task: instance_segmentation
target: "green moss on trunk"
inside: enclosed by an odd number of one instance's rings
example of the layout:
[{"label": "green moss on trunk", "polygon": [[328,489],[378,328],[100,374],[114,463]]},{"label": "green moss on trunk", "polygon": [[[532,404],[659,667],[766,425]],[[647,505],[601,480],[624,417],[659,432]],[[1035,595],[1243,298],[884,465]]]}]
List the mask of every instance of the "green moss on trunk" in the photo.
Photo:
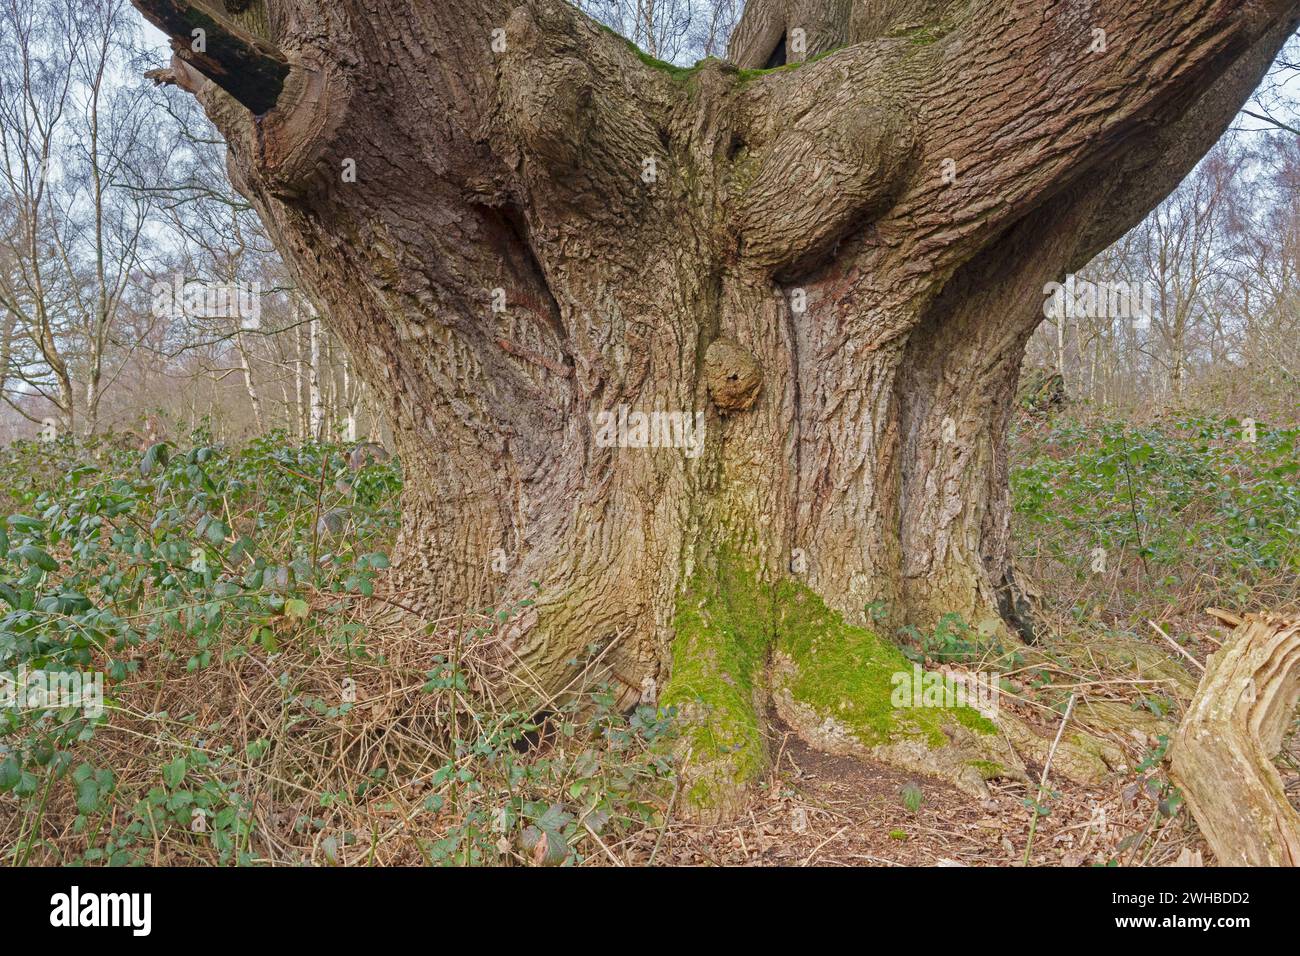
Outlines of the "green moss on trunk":
[{"label": "green moss on trunk", "polygon": [[[913,666],[898,648],[866,629],[849,625],[806,586],[794,581],[765,585],[749,564],[722,551],[714,569],[701,568],[687,586],[675,612],[672,672],[660,704],[676,709],[691,756],[684,770],[687,801],[699,812],[723,815],[745,786],[763,774],[768,764],[762,723],[768,697],[768,662],[776,650],[772,677],[778,691],[839,733],[849,733],[863,749],[912,741],[932,750],[946,745],[955,726],[983,735],[995,734],[995,725],[970,707],[898,708],[891,702],[897,673],[911,674]],[[980,777],[990,773],[991,764],[978,768]]]},{"label": "green moss on trunk", "polygon": [[686,769],[689,800],[698,808],[720,808],[732,791],[759,776],[768,762],[759,717],[765,698],[764,671],[773,636],[770,592],[736,562],[723,558],[714,574],[697,573],[678,604],[674,620],[675,632],[671,678],[664,690],[660,704],[677,708],[692,755]]},{"label": "green moss on trunk", "polygon": [[[912,674],[913,665],[898,648],[864,628],[848,625],[840,614],[828,608],[819,596],[798,582],[785,582],[779,589],[778,653],[787,663],[777,668],[784,688],[797,703],[807,706],[819,715],[832,717],[868,748],[904,737],[925,739],[931,747],[940,747],[949,742],[943,728],[955,722],[981,734],[995,734],[997,727],[975,710],[966,706],[952,707],[897,708],[892,704],[895,674]],[[956,686],[945,677],[944,684],[955,699]]]}]

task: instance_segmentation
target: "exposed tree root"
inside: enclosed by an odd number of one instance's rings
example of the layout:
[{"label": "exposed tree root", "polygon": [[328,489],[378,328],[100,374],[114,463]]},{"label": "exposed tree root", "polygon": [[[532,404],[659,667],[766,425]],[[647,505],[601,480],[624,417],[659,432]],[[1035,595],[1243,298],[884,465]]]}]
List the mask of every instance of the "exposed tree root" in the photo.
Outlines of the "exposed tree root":
[{"label": "exposed tree root", "polygon": [[[807,742],[825,753],[871,759],[895,768],[931,775],[945,779],[970,796],[983,799],[989,794],[985,780],[996,778],[1028,780],[1024,765],[1005,737],[995,731],[972,730],[960,715],[963,709],[955,708],[939,717],[933,734],[911,734],[901,732],[888,739],[875,742],[858,728],[795,698],[785,686],[775,693],[776,712]],[[797,671],[789,658],[778,657],[774,670],[778,684],[796,677]]]},{"label": "exposed tree root", "polygon": [[[1110,772],[1121,769],[1128,763],[1124,751],[1114,743],[1080,728],[1077,720],[1073,720],[1057,745],[1052,764],[1053,771],[1076,783],[1091,785],[1099,784]],[[999,721],[999,725],[1017,751],[1038,764],[1045,763],[1052,744],[1052,739],[1042,736],[1027,724],[1011,715],[1004,715]]]},{"label": "exposed tree root", "polygon": [[1181,701],[1190,701],[1197,689],[1197,681],[1182,664],[1170,657],[1162,648],[1134,639],[1117,635],[1105,640],[1091,640],[1086,643],[1075,644],[1063,643],[1052,647],[1054,655],[1084,672],[1098,669],[1130,671],[1135,678],[1157,682],[1159,690]]},{"label": "exposed tree root", "polygon": [[[793,579],[770,585],[735,559],[723,556],[716,569],[698,572],[676,614],[673,671],[660,703],[676,707],[683,727],[685,809],[697,820],[727,820],[745,804],[745,787],[764,777],[770,761],[763,721],[769,707],[805,741],[825,753],[868,759],[911,772],[937,776],[977,799],[988,796],[987,779],[1028,780],[1025,762],[1044,763],[1054,736],[1004,707],[992,715],[979,712],[980,701],[959,696],[952,677],[919,670],[893,644],[868,629],[849,624],[807,587]],[[1082,700],[1056,750],[1052,772],[1079,785],[1095,785],[1131,764],[1131,750],[1147,750],[1174,727],[1153,714],[1116,701]],[[1163,692],[1182,698],[1190,680],[1184,671],[1141,645],[1118,642],[1092,650],[1099,656],[1160,684]],[[896,689],[921,677],[932,696],[900,702]],[[1069,660],[1074,649],[1058,645],[1050,649],[1021,648],[1027,656]]]},{"label": "exposed tree root", "polygon": [[806,740],[826,752],[870,758],[911,771],[937,775],[976,797],[988,796],[985,780],[997,777],[1027,779],[1023,764],[996,724],[971,706],[951,706],[957,691],[950,677],[926,675],[927,688],[938,698],[918,706],[895,706],[895,691],[903,675],[910,681],[918,671],[895,646],[866,629],[849,625],[808,588],[792,580],[768,586],[736,561],[724,557],[715,572],[698,575],[675,615],[674,670],[660,702],[677,708],[684,730],[686,811],[699,820],[726,819],[743,804],[745,788],[768,770],[769,760],[761,725],[768,702]]},{"label": "exposed tree root", "polygon": [[993,721],[972,706],[951,706],[957,690],[951,678],[926,674],[924,695],[911,701],[922,706],[897,706],[894,693],[902,677],[911,682],[917,670],[895,646],[867,630],[848,625],[813,593],[795,584],[782,588],[777,641],[770,675],[778,714],[808,742],[830,753],[869,757],[899,768],[941,776],[973,796],[986,797],[985,780],[995,777],[1026,779],[1023,765]]}]

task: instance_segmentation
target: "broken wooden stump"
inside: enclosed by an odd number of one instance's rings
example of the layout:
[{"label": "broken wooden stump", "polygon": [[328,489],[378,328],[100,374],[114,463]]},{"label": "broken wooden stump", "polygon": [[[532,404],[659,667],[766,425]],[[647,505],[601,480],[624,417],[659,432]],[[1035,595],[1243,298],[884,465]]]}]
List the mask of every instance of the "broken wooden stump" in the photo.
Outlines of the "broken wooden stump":
[{"label": "broken wooden stump", "polygon": [[1300,864],[1300,816],[1289,803],[1279,773],[1271,761],[1279,750],[1300,698],[1300,619],[1247,614],[1218,652],[1210,657],[1202,681],[1170,748],[1171,778],[1178,785],[1220,865],[1291,866]]}]

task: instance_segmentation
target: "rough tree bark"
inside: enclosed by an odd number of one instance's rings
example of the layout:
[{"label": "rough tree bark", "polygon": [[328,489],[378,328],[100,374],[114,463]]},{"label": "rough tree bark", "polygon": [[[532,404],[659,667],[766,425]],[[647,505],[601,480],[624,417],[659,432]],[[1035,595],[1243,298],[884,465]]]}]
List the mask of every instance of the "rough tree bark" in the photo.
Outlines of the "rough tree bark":
[{"label": "rough tree bark", "polygon": [[[231,178],[258,208],[280,248],[390,415],[407,477],[397,576],[429,617],[537,597],[500,646],[511,669],[548,693],[563,687],[593,644],[634,700],[655,685],[697,723],[691,758],[705,768],[691,797],[724,813],[731,788],[763,768],[760,701],[768,687],[782,714],[823,745],[875,752],[913,767],[942,766],[974,790],[1001,762],[934,756],[990,728],[964,714],[919,718],[879,703],[902,659],[872,634],[867,606],[889,608],[889,625],[929,626],[951,611],[992,636],[1018,624],[1009,558],[1006,430],[1025,341],[1042,316],[1043,288],[1114,240],[1166,195],[1222,132],[1296,25],[1298,0],[752,0],[738,28],[732,59],[680,70],[654,61],[559,0],[247,0],[228,16],[191,0],[133,0],[177,41],[174,67],[155,78],[193,91],[229,141]],[[700,447],[604,447],[600,413],[620,410],[702,415]],[[811,61],[762,72],[798,28]],[[210,22],[205,53],[191,52],[190,29]],[[997,750],[978,740],[963,755]]]}]

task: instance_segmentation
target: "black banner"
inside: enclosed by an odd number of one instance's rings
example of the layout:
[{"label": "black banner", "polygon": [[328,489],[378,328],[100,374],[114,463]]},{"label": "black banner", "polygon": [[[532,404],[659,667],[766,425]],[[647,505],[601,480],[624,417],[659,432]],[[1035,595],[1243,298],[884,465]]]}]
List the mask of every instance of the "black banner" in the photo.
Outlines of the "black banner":
[{"label": "black banner", "polygon": [[578,870],[304,869],[33,869],[0,871],[9,932],[74,938],[111,937],[128,947],[164,944],[170,948],[275,941],[342,946],[352,940],[372,948],[389,934],[477,930],[499,935],[543,933],[555,944],[572,935],[619,939],[636,923],[640,939],[685,920],[729,937],[748,924],[761,938],[766,922],[814,940],[847,933],[868,941],[876,927],[907,936],[939,932],[982,946],[992,933],[1051,933],[1068,939],[1198,933],[1219,943],[1255,929],[1287,930],[1294,910],[1294,881],[1289,871],[1194,868],[1140,869],[953,869],[661,869],[616,872],[598,867]]}]

